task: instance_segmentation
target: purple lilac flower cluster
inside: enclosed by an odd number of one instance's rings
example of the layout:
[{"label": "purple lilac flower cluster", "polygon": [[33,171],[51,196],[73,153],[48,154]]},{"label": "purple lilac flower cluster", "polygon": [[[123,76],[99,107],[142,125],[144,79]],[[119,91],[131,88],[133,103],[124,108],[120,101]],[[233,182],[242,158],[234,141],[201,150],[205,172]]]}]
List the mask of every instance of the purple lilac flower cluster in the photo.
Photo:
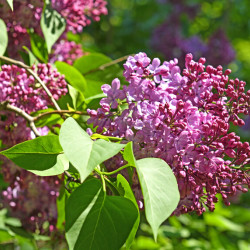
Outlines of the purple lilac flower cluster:
[{"label": "purple lilac flower cluster", "polygon": [[[14,11],[12,12],[9,7],[6,1],[3,1],[0,7],[0,14],[1,18],[6,23],[9,37],[9,41],[8,52],[10,56],[14,58],[18,58],[18,51],[22,49],[22,46],[26,46],[29,47],[29,37],[26,29],[33,28],[37,34],[41,34],[40,23],[41,15],[44,4],[42,0],[34,1],[36,0],[16,0],[13,2],[14,6]],[[67,26],[65,30],[75,32],[73,33],[81,32],[83,28],[91,23],[91,19],[94,21],[99,21],[101,15],[107,15],[108,12],[106,6],[107,2],[103,0],[64,0],[60,1],[52,0],[51,3],[53,8],[59,12],[67,21]]]},{"label": "purple lilac flower cluster", "polygon": [[195,55],[196,58],[202,57],[206,57],[208,62],[213,65],[226,65],[232,62],[235,58],[235,52],[230,43],[226,35],[222,29],[216,30],[209,38],[207,42],[202,41],[202,39],[197,35],[186,38],[182,35],[180,31],[181,29],[179,17],[175,15],[172,15],[162,24],[155,29],[153,33],[151,43],[154,50],[161,53],[167,58],[171,58],[176,57],[180,58],[180,64],[184,66],[185,60],[185,54],[191,52]]},{"label": "purple lilac flower cluster", "polygon": [[[181,72],[177,59],[161,63],[157,57],[152,60],[144,52],[130,57],[124,65],[124,75],[129,84],[121,89],[119,79],[114,79],[111,86],[104,84],[101,89],[108,96],[100,101],[101,108],[94,110],[88,110],[90,117],[87,123],[93,123],[99,133],[103,133],[104,135],[121,137],[126,141],[133,141],[135,158],[157,157],[166,161],[172,169],[177,179],[181,196],[181,200],[174,214],[185,213],[195,211],[199,214],[203,214],[206,205],[212,212],[217,201],[216,193],[221,195],[226,205],[231,204],[227,199],[238,191],[246,192],[250,186],[250,177],[246,165],[250,163],[250,147],[248,142],[241,143],[239,136],[229,132],[230,124],[242,126],[244,122],[240,117],[244,115],[249,115],[250,99],[250,91],[244,92],[245,82],[236,79],[231,81],[228,76],[232,70],[227,69],[223,71],[222,65],[215,68],[210,65],[205,66],[205,58],[200,58],[198,62],[194,62],[192,54],[187,54],[185,60],[185,69]],[[107,169],[112,170],[124,164],[122,157],[118,156],[106,162]],[[138,200],[142,198],[138,189],[138,180],[135,191]]]},{"label": "purple lilac flower cluster", "polygon": [[176,57],[179,58],[179,62],[182,67],[185,63],[185,56],[187,53],[191,53],[196,57],[194,58],[205,57],[208,63],[214,65],[227,65],[232,62],[235,58],[235,52],[228,39],[224,31],[220,28],[214,31],[208,38],[206,42],[203,41],[200,36],[196,35],[188,37],[184,36],[182,31],[183,29],[181,20],[182,16],[186,14],[188,19],[192,20],[196,17],[199,10],[201,6],[197,3],[191,3],[190,1],[180,0],[177,1],[173,0],[159,0],[159,2],[164,3],[168,3],[172,8],[171,13],[165,21],[157,27],[155,29],[153,32],[151,41],[152,47],[154,50],[164,55],[168,59]]},{"label": "purple lilac flower cluster", "polygon": [[[38,230],[42,233],[54,231],[57,218],[56,197],[59,195],[60,181],[57,177],[52,177],[42,178],[18,167],[10,161],[5,158],[1,159],[2,163],[1,168],[5,181],[10,184],[7,190],[3,191],[0,199],[0,203],[9,208],[12,216],[17,216],[22,222],[25,228],[32,231]],[[13,105],[22,109],[28,113],[34,112],[46,108],[52,104],[50,100],[38,82],[23,69],[13,65],[2,65],[0,75],[0,101],[8,101]],[[26,121],[21,117],[12,112],[6,111],[0,111],[0,138],[5,147],[8,148],[16,144],[33,138],[34,136],[31,131],[26,125]],[[59,74],[50,64],[37,64],[39,65],[31,67],[39,76],[43,81],[51,92],[54,98],[58,100],[60,96],[65,95],[67,91],[66,84],[64,77]],[[48,127],[38,128],[39,132],[43,135],[48,134]],[[45,230],[43,224],[46,220],[50,223],[49,227]]]}]

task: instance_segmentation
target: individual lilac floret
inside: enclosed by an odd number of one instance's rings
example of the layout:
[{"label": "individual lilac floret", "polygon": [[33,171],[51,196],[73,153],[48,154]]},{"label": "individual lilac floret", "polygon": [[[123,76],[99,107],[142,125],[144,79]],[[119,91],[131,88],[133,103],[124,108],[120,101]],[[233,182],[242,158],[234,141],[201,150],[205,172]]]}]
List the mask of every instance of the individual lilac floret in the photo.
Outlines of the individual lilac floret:
[{"label": "individual lilac floret", "polygon": [[[177,59],[161,63],[157,57],[151,61],[144,52],[134,56],[130,56],[124,66],[124,75],[129,84],[121,88],[117,78],[112,83],[112,87],[106,84],[102,88],[107,97],[100,101],[101,108],[94,110],[88,110],[90,117],[87,123],[92,123],[97,128],[97,132],[109,136],[121,137],[126,141],[133,141],[134,151],[136,159],[148,157],[157,157],[165,160],[172,169],[177,179],[181,196],[180,202],[174,214],[185,213],[195,211],[199,214],[204,213],[206,205],[212,212],[214,208],[214,203],[218,201],[216,194],[220,193],[226,205],[230,204],[228,198],[239,191],[246,192],[250,184],[249,170],[245,168],[250,162],[250,147],[248,142],[241,142],[239,136],[229,132],[231,123],[240,126],[245,125],[239,114],[249,115],[250,99],[250,91],[244,92],[245,82],[237,80],[229,80],[230,69],[223,71],[222,65],[215,68],[210,65],[205,66],[206,58],[200,58],[198,62],[194,62],[192,54],[187,54],[185,60],[185,69],[181,71]],[[107,169],[111,171],[125,164],[123,159],[119,156],[105,162]],[[136,184],[133,188],[138,201],[142,201],[142,193]]]},{"label": "individual lilac floret", "polygon": [[[120,80],[117,78],[112,81],[112,88],[111,86],[107,84],[103,85],[101,89],[102,89],[103,93],[107,95],[107,98],[103,98],[100,103],[103,107],[106,103],[107,105],[107,106],[111,105],[111,109],[115,109],[118,107],[118,103],[117,101],[118,99],[123,100],[126,96],[124,92],[125,91],[120,90]],[[109,110],[110,109],[106,110],[109,111]]]}]

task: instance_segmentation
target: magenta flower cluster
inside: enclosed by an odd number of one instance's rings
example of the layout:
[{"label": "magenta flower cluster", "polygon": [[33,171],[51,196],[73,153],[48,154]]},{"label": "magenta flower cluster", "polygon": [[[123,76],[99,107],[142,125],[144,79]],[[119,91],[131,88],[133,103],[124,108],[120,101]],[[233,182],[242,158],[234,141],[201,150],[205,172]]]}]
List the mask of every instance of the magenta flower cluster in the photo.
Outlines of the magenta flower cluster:
[{"label": "magenta flower cluster", "polygon": [[68,41],[63,39],[61,40],[53,46],[53,53],[50,58],[49,61],[50,63],[54,63],[57,61],[63,61],[71,65],[72,65],[75,60],[83,56],[86,52],[84,53],[81,47],[81,45],[76,43],[72,41]]},{"label": "magenta flower cluster", "polygon": [[52,7],[58,11],[67,21],[67,29],[75,33],[83,32],[82,31],[83,27],[87,26],[91,24],[91,19],[95,21],[99,21],[101,15],[106,15],[108,14],[107,7],[106,9],[107,2],[103,0],[64,0],[62,1],[52,0]]},{"label": "magenta flower cluster", "polygon": [[[210,65],[205,66],[205,58],[200,58],[198,62],[194,62],[192,54],[187,54],[185,60],[185,68],[182,72],[176,59],[161,63],[157,57],[152,60],[144,53],[140,53],[134,56],[130,56],[124,66],[124,75],[129,84],[121,88],[119,79],[114,79],[111,86],[104,84],[101,89],[108,96],[100,101],[101,108],[94,110],[88,110],[90,117],[87,123],[92,123],[99,133],[106,135],[124,138],[124,141],[133,141],[135,158],[157,157],[166,161],[172,169],[177,179],[181,196],[180,202],[175,212],[177,214],[195,211],[199,214],[204,213],[206,205],[213,212],[214,204],[218,200],[216,195],[220,193],[225,203],[229,205],[229,197],[236,194],[237,190],[245,192],[250,188],[250,180],[249,171],[246,167],[250,162],[250,147],[248,142],[241,142],[239,136],[229,132],[230,124],[242,126],[244,122],[240,116],[249,115],[250,99],[250,90],[245,93],[244,88],[246,83],[237,79],[233,80],[229,79],[230,69],[223,70],[222,65],[215,68]],[[106,162],[107,168],[112,170],[124,164],[119,156]],[[138,193],[138,188],[136,188],[137,199],[143,198]]]},{"label": "magenta flower cluster", "polygon": [[[1,170],[5,180],[10,186],[1,194],[0,201],[4,206],[9,208],[12,216],[16,216],[22,221],[22,225],[27,229],[33,231],[38,230],[42,233],[54,231],[56,227],[57,216],[56,199],[59,195],[60,181],[57,177],[50,177],[42,178],[18,167],[13,163],[5,158],[1,158],[2,163]],[[28,113],[34,112],[46,108],[52,104],[44,90],[36,80],[23,69],[13,65],[2,65],[0,73],[0,102],[7,101],[11,104],[23,110]],[[23,118],[10,111],[0,111],[0,138],[5,147],[8,148],[16,144],[33,138],[34,136],[29,127],[27,127],[26,122]],[[39,65],[31,67],[39,76],[43,81],[56,100],[67,93],[66,82],[62,76],[49,64],[37,64]],[[43,135],[48,134],[48,127],[38,128],[39,132]],[[45,229],[43,223],[49,221],[49,227]]]},{"label": "magenta flower cluster", "polygon": [[[51,103],[50,99],[41,85],[32,75],[28,75],[25,69],[19,67],[14,65],[4,65],[1,67],[0,78],[0,102],[7,101],[11,104],[24,110],[29,113],[35,111],[42,109],[46,109]],[[35,72],[46,85],[52,94],[54,99],[58,100],[61,95],[65,95],[67,92],[67,84],[63,76],[59,74],[57,70],[53,68],[51,64],[39,64],[36,66],[32,66],[33,71]]]}]

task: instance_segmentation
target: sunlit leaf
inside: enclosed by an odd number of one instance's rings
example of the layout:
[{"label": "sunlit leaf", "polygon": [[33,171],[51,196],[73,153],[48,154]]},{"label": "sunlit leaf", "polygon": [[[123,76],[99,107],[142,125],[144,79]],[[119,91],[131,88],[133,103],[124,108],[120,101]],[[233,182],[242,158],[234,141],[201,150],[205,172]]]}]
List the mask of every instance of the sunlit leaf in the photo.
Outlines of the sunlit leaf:
[{"label": "sunlit leaf", "polygon": [[117,154],[125,145],[120,144],[116,143],[112,143],[101,139],[94,141],[91,138],[78,124],[74,119],[70,117],[63,124],[61,128],[59,138],[65,154],[74,167],[77,169],[80,174],[80,178],[82,183],[94,169],[97,165]]}]

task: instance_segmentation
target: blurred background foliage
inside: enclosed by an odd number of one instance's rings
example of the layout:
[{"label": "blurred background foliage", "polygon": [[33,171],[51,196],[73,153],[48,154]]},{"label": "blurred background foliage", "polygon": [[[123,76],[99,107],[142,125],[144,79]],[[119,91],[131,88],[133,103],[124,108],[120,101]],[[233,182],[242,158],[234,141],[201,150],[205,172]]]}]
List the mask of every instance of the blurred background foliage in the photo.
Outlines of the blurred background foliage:
[{"label": "blurred background foliage", "polygon": [[[86,27],[81,35],[68,34],[68,39],[81,43],[85,51],[93,51],[100,52],[114,59],[130,54],[134,54],[141,51],[145,52],[151,57],[158,57],[164,60],[171,60],[175,56],[180,58],[190,50],[194,55],[196,59],[204,53],[218,59],[218,63],[225,62],[223,66],[228,66],[232,71],[231,77],[237,77],[247,82],[247,89],[250,89],[250,75],[249,71],[250,63],[250,0],[216,0],[210,1],[196,0],[108,0],[109,15],[101,18],[101,22]],[[187,249],[201,250],[205,249],[228,250],[234,249],[245,250],[250,249],[250,192],[240,196],[231,201],[231,206],[225,207],[220,201],[216,206],[215,213],[207,212],[200,216],[193,214],[188,215],[174,216],[161,226],[158,241],[154,242],[151,230],[146,221],[142,222],[132,249],[144,250],[148,249],[152,250]],[[8,216],[7,210],[3,209],[0,213],[0,249],[43,249],[67,249],[64,240],[54,236],[56,240],[27,233],[21,229],[19,220]],[[250,135],[250,124],[248,123],[242,130],[238,131],[244,141],[249,141]],[[0,175],[0,190],[8,187]],[[221,34],[224,34],[221,39],[213,39],[216,35],[220,38]],[[224,60],[231,52],[231,57]]]}]

